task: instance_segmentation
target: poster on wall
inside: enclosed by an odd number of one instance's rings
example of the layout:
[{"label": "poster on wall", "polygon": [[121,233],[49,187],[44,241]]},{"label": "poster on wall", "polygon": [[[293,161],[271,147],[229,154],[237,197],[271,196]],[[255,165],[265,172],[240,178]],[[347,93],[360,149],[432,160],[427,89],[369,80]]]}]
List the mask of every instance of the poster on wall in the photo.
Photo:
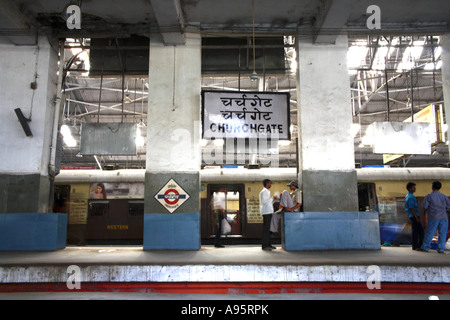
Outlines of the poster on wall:
[{"label": "poster on wall", "polygon": [[202,91],[202,107],[203,139],[212,139],[240,138],[249,139],[259,139],[263,138],[267,139],[290,140],[290,93],[256,92],[205,91]]},{"label": "poster on wall", "polygon": [[90,191],[89,198],[102,200],[103,199],[120,199],[143,198],[144,196],[144,183],[108,183],[98,182],[90,185]]}]

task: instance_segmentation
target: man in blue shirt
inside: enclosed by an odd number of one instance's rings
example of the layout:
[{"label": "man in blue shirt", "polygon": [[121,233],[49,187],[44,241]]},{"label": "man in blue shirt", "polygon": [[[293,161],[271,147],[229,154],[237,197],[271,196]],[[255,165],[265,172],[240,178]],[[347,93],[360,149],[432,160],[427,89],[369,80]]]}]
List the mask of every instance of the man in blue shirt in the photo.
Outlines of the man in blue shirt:
[{"label": "man in blue shirt", "polygon": [[408,218],[411,220],[412,232],[412,249],[415,250],[419,249],[422,245],[424,236],[424,231],[421,222],[420,217],[420,213],[418,203],[416,197],[413,195],[416,190],[416,184],[410,181],[406,186],[408,193],[405,198],[405,210],[408,214]]},{"label": "man in blue shirt", "polygon": [[437,251],[440,253],[444,253],[447,233],[448,229],[448,219],[447,212],[450,208],[450,199],[439,191],[443,185],[438,181],[432,182],[432,192],[425,197],[422,206],[424,210],[424,217],[426,217],[426,230],[424,240],[420,251],[428,251],[433,237],[437,229],[438,231],[438,246]]}]

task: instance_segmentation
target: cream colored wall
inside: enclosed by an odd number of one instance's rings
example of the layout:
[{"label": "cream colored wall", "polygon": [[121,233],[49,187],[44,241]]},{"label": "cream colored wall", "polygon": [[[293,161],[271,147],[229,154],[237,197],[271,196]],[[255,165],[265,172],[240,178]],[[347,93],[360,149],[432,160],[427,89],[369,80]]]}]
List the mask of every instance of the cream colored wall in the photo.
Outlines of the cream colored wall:
[{"label": "cream colored wall", "polygon": [[[377,181],[376,184],[377,197],[403,197],[407,194],[406,185],[409,182],[399,181]],[[424,197],[431,192],[431,185],[433,181],[429,180],[424,181],[412,181],[416,184],[416,188],[415,197]],[[445,181],[441,181],[442,187],[440,191],[450,197],[450,182]]]},{"label": "cream colored wall", "polygon": [[[245,182],[245,195],[247,199],[259,200],[259,194],[263,187],[262,182]],[[291,181],[283,181],[279,182],[273,182],[272,186],[270,190],[272,197],[276,193],[280,194],[285,190],[289,191],[289,187],[285,186]],[[200,193],[200,198],[207,198],[207,185],[205,182],[202,186],[202,190]],[[209,184],[222,183],[222,182],[213,182]],[[238,181],[237,181],[233,183],[243,183]]]}]

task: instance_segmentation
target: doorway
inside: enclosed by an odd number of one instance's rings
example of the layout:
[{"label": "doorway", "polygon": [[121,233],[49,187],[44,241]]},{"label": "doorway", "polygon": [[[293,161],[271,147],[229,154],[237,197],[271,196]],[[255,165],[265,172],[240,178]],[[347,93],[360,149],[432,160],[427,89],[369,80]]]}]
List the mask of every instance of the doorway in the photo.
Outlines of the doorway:
[{"label": "doorway", "polygon": [[227,185],[223,184],[209,184],[207,191],[207,201],[208,207],[206,211],[207,219],[207,228],[206,233],[202,236],[210,239],[215,238],[216,231],[218,227],[218,221],[220,214],[217,212],[222,212],[223,217],[225,217],[231,228],[231,230],[229,234],[222,236],[228,238],[242,238],[245,233],[245,198],[244,191],[245,189],[243,184],[231,184]]}]

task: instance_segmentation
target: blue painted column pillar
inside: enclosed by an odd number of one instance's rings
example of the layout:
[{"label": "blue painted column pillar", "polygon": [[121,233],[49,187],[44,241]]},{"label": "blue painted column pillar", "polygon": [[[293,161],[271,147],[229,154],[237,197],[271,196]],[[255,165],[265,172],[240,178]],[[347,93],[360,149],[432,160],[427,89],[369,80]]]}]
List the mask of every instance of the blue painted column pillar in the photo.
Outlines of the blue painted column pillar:
[{"label": "blue painted column pillar", "polygon": [[305,213],[285,213],[285,228],[284,247],[288,250],[343,249],[376,248],[380,246],[377,236],[378,219],[374,219],[373,215],[367,216],[358,213],[357,178],[354,159],[354,138],[352,134],[352,114],[350,90],[350,79],[347,66],[348,39],[346,35],[340,35],[333,44],[316,44],[310,39],[300,38],[298,46],[298,79],[297,87],[299,142],[299,185],[303,193],[303,206]]},{"label": "blue painted column pillar", "polygon": [[149,94],[148,114],[144,217],[144,250],[165,249],[200,250],[200,178],[201,154],[200,144],[201,84],[201,38],[199,34],[185,34],[186,44],[177,46],[165,45],[161,35],[153,34],[150,39]]},{"label": "blue painted column pillar", "polygon": [[358,211],[357,182],[354,157],[354,138],[352,134],[352,114],[350,90],[350,77],[348,73],[347,60],[348,40],[346,35],[337,37],[335,44],[315,44],[307,40],[299,41],[298,52],[299,69],[298,86],[298,107],[300,155],[299,163],[303,187],[304,211]]},{"label": "blue painted column pillar", "polygon": [[[57,78],[58,62],[58,42],[42,34],[33,45],[0,44],[0,69],[2,73],[0,80],[0,94],[2,101],[0,109],[0,166],[0,250],[54,250],[64,248],[66,244],[67,216],[64,214],[52,213],[53,205],[52,201],[53,179],[56,169],[55,156],[58,119],[59,97],[56,84],[61,80]],[[27,120],[20,122],[16,112],[18,108]]]}]

